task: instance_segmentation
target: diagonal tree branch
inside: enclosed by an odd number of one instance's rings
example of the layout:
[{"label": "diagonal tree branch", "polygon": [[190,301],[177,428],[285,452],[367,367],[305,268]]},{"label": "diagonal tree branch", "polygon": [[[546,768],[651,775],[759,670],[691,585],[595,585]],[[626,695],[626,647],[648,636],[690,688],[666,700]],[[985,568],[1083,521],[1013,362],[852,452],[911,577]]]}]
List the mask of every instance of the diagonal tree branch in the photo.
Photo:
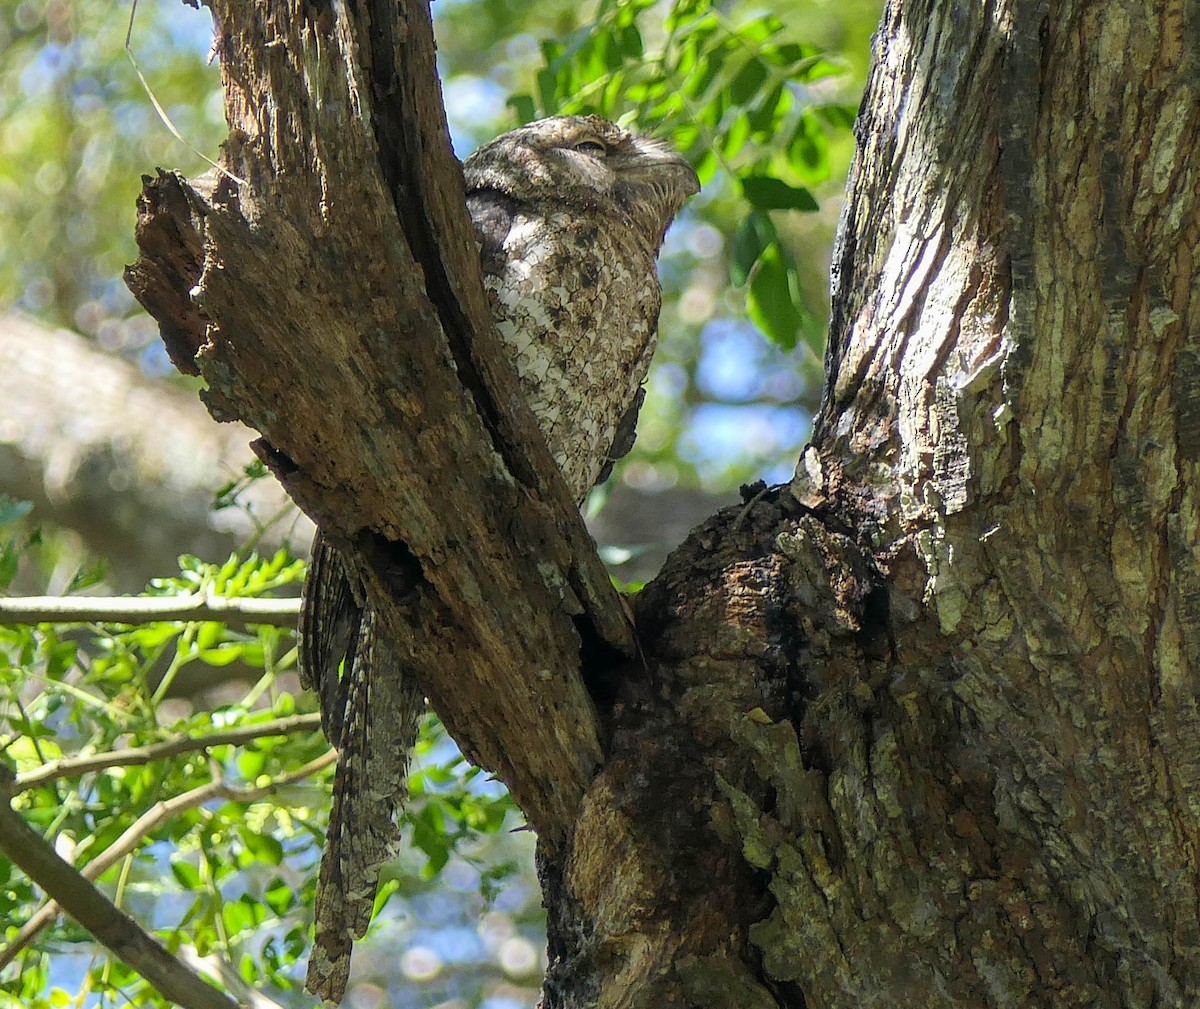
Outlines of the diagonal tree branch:
[{"label": "diagonal tree branch", "polygon": [[117,907],[77,870],[61,858],[43,838],[30,828],[7,802],[0,802],[0,849],[113,954],[137,971],[165,997],[186,1009],[238,1009],[237,1003],[205,982],[198,974],[171,955],[157,940]]},{"label": "diagonal tree branch", "polygon": [[[116,954],[121,955],[103,936],[75,912],[75,895],[140,845],[148,836],[181,813],[214,799],[245,803],[255,802],[274,794],[283,787],[317,773],[337,760],[332,750],[293,771],[280,776],[261,786],[237,788],[216,780],[155,804],[133,823],[107,848],[79,871],[70,866],[5,803],[0,803],[0,850],[8,851],[8,843],[18,843],[21,837],[32,837],[74,875],[70,876],[43,857],[27,865],[9,855],[50,897],[0,952],[0,970],[10,963],[64,910],[91,931],[94,936]],[[128,963],[168,995],[134,960],[126,959]],[[124,913],[110,904],[112,912],[125,918]],[[61,878],[63,885],[55,888],[52,882]],[[112,919],[113,930],[124,927]],[[14,817],[16,822],[4,823],[6,816]]]},{"label": "diagonal tree branch", "polygon": [[567,489],[517,388],[515,374],[489,324],[459,168],[450,147],[435,69],[432,31],[427,2],[307,8],[305,16],[280,0],[255,7],[215,2],[230,130],[225,162],[246,187],[226,177],[196,188],[167,173],[147,181],[139,219],[141,258],[126,279],[157,320],[176,365],[207,379],[206,402],[217,419],[239,417],[264,434],[255,449],[356,568],[377,611],[463,752],[504,780],[546,845],[567,836],[583,792],[602,759],[600,723],[589,692],[634,654],[631,629]]}]

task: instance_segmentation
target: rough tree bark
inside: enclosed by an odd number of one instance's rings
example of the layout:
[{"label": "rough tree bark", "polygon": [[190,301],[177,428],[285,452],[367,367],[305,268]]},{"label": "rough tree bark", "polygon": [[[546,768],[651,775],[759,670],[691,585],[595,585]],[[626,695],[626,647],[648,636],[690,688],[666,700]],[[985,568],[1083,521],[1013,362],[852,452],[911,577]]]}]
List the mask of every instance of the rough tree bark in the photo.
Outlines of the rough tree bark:
[{"label": "rough tree bark", "polygon": [[215,415],[239,417],[264,433],[260,451],[308,511],[353,550],[381,613],[406,639],[432,701],[467,752],[503,777],[535,826],[551,930],[545,1006],[1186,1006],[1200,996],[1196,656],[1200,654],[1197,458],[1200,453],[1200,171],[1197,7],[1184,0],[890,2],[877,40],[835,264],[827,399],[794,481],[706,521],[634,601],[637,653],[487,326],[438,97],[426,5],[284,8],[216,3],[231,126],[225,164],[239,177],[203,194],[165,173],[146,187],[135,288],[159,319],[179,365],[205,374]]}]

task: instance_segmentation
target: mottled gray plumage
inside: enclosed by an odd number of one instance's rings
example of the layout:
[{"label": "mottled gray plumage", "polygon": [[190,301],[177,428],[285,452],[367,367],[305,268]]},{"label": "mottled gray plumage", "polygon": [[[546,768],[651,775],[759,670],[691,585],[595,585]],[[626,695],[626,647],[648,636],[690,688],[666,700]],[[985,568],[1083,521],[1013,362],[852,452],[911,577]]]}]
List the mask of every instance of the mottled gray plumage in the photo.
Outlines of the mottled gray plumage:
[{"label": "mottled gray plumage", "polygon": [[666,229],[684,200],[699,188],[694,172],[675,152],[655,141],[638,137],[599,117],[563,117],[536,122],[503,135],[480,149],[464,164],[469,206],[480,240],[485,287],[491,298],[498,331],[512,354],[525,395],[572,492],[580,502],[613,457],[622,420],[637,403],[655,345],[661,296],[654,263]]},{"label": "mottled gray plumage", "polygon": [[375,611],[361,599],[361,586],[353,586],[341,558],[318,531],[312,545],[299,622],[301,684],[319,694],[323,730],[339,753],[325,848],[320,867],[314,913],[315,931],[305,986],[326,1001],[340,1002],[348,980],[353,938],[363,936],[370,921],[381,866],[393,853],[399,833],[395,815],[407,795],[407,767],[425,702],[420,688],[402,666],[387,635],[376,633]]},{"label": "mottled gray plumage", "polygon": [[[646,373],[655,344],[661,295],[654,263],[667,227],[685,199],[699,189],[695,173],[679,155],[657,141],[638,137],[599,117],[555,117],[523,126],[483,146],[464,163],[468,205],[480,247],[483,276],[498,331],[515,364],[522,389],[552,453],[578,502],[631,446]],[[341,558],[317,535],[305,588],[300,627],[301,682],[320,694],[323,726],[340,752],[330,827],[318,888],[315,945],[309,962],[308,988],[325,999],[340,1001],[347,981],[351,943],[368,925],[380,866],[393,852],[397,832],[394,815],[406,796],[405,773],[424,699],[407,671],[400,669],[359,588],[351,585]]]}]

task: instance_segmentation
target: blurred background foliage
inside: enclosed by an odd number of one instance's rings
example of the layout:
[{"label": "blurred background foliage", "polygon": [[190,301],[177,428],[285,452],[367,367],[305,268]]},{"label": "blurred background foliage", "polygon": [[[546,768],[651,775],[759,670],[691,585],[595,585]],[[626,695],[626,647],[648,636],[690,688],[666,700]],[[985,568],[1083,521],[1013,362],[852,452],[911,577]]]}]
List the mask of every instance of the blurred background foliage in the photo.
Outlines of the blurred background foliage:
[{"label": "blurred background foliage", "polygon": [[[635,447],[616,478],[645,492],[685,486],[724,491],[752,478],[788,479],[819,399],[829,254],[879,0],[777,0],[768,8],[742,2],[440,0],[434,6],[445,102],[458,155],[525,119],[592,110],[667,139],[690,156],[705,185],[669,234],[661,261],[664,299],[660,341]],[[140,4],[130,40],[136,64],[187,145],[164,126],[124,49],[130,9],[92,0],[0,0],[0,312],[17,311],[74,330],[165,383],[175,382],[152,324],[127,294],[120,275],[135,256],[132,233],[140,175],[160,166],[199,175],[224,136],[218,68],[209,62],[212,33],[208,12],[172,2]],[[39,784],[17,794],[17,808],[80,865],[120,846],[135,820],[164,798],[224,787],[138,838],[100,877],[101,885],[181,953],[220,975],[220,964],[282,1006],[312,1005],[300,990],[331,773],[323,739],[309,723],[304,729]],[[379,920],[358,955],[349,1006],[533,1006],[544,959],[538,889],[530,870],[532,843],[502,789],[468,768],[431,717],[415,763],[405,845],[381,897]],[[311,715],[314,701],[296,690],[291,632],[208,623],[0,629],[0,760],[25,776],[56,760]],[[60,923],[0,969],[0,1006],[123,1004],[157,997],[68,923]],[[290,594],[303,570],[287,553],[261,558],[244,551],[226,563],[184,558],[180,573],[153,583],[150,594]],[[11,578],[18,559],[56,542],[21,505],[0,501],[0,592]],[[37,889],[0,858],[0,921],[8,944],[40,903]],[[212,690],[172,691],[170,678],[228,668],[242,669],[241,679]],[[103,571],[89,562],[69,589],[86,589]]]}]

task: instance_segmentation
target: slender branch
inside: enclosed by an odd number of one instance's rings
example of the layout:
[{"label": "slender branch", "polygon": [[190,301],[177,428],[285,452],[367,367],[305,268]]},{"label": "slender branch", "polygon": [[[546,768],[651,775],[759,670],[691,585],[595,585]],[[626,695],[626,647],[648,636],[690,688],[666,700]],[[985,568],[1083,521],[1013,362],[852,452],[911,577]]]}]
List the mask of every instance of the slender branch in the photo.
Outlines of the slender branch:
[{"label": "slender branch", "polygon": [[299,599],[246,598],[201,596],[151,597],[132,596],[104,597],[67,597],[43,596],[0,598],[0,623],[17,624],[60,623],[100,623],[139,624],[154,621],[216,621],[234,625],[257,624],[294,627],[299,610]]},{"label": "slender branch", "polygon": [[116,956],[138,972],[167,999],[187,1009],[238,1009],[238,1004],[210,985],[195,972],[174,957],[135,921],[117,907],[87,879],[57,854],[49,843],[27,825],[20,815],[6,802],[0,802],[0,850],[59,903],[77,921]]},{"label": "slender branch", "polygon": [[185,963],[219,980],[229,993],[235,997],[248,1009],[285,1009],[280,1003],[270,998],[242,978],[238,972],[237,967],[213,952],[201,955],[192,944],[182,943],[178,948],[176,955]]},{"label": "slender branch", "polygon": [[[336,761],[336,752],[331,750],[296,770],[280,776],[261,786],[234,788],[216,780],[155,804],[123,832],[118,839],[79,871],[62,862],[79,881],[79,885],[87,886],[141,844],[144,838],[181,813],[214,799],[247,803],[266,798],[285,786],[308,777]],[[72,905],[14,856],[13,861],[52,897],[29,920],[0,952],[0,969],[4,968],[50,924],[62,908],[74,917],[100,941],[117,952],[103,937],[74,912]],[[0,822],[0,850],[8,851],[4,824]],[[16,815],[7,804],[0,803],[0,817],[6,812]],[[126,961],[151,981],[155,983],[134,961]],[[29,830],[42,846],[49,847],[39,835]],[[122,914],[115,906],[112,911]]]},{"label": "slender branch", "polygon": [[319,713],[292,716],[258,724],[209,733],[201,736],[178,735],[155,744],[51,761],[28,773],[17,775],[11,783],[0,782],[0,792],[6,791],[11,795],[57,780],[111,767],[142,765],[184,753],[201,751],[218,745],[241,744],[254,739],[287,735],[320,727]]}]

